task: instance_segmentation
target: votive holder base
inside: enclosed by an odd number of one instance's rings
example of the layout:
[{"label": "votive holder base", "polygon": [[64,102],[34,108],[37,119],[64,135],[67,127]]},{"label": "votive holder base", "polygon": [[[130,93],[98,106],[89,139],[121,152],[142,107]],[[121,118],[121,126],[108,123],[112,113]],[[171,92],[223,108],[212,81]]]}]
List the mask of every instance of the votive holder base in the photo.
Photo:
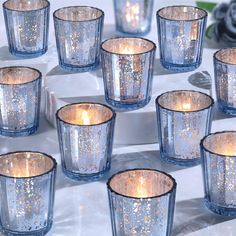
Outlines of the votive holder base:
[{"label": "votive holder base", "polygon": [[88,181],[86,182],[95,181],[101,179],[110,169],[110,165],[108,165],[108,167],[104,170],[103,171],[91,174],[81,174],[67,170],[66,168],[62,166],[62,170],[63,174],[70,179],[77,181]]},{"label": "votive holder base", "polygon": [[180,72],[178,73],[185,72],[194,71],[196,69],[201,65],[201,61],[193,64],[180,64],[180,65],[169,63],[162,59],[160,59],[160,61],[163,67],[168,70],[175,72]]},{"label": "votive holder base", "polygon": [[51,229],[53,224],[53,221],[52,221],[48,222],[48,223],[47,227],[44,228],[39,230],[28,232],[22,232],[7,230],[3,230],[4,235],[9,236],[20,236],[18,235],[23,236],[43,236],[47,234]]},{"label": "votive holder base", "polygon": [[126,110],[124,111],[132,110],[136,110],[144,107],[150,102],[151,98],[152,97],[147,98],[147,99],[140,102],[134,103],[126,103],[118,101],[116,101],[108,98],[110,97],[106,96],[105,95],[105,99],[108,104],[118,110]]},{"label": "votive holder base", "polygon": [[16,131],[12,130],[8,130],[0,129],[0,135],[4,136],[13,137],[23,137],[31,135],[37,132],[38,130],[39,125],[37,124],[32,127],[28,128],[24,130]]},{"label": "votive holder base", "polygon": [[80,66],[68,64],[63,62],[60,59],[59,63],[60,67],[64,70],[73,72],[77,72],[79,73],[91,71],[97,69],[98,65],[99,67],[100,62],[98,59],[95,63],[88,65],[84,66]]},{"label": "votive holder base", "polygon": [[218,100],[217,103],[220,110],[224,113],[229,115],[236,116],[236,108],[230,105],[226,102],[221,100]]},{"label": "votive holder base", "polygon": [[205,201],[205,205],[208,209],[217,214],[224,216],[236,216],[236,209],[234,208],[229,208],[220,206],[212,202],[211,202],[206,198],[203,200]]},{"label": "votive holder base", "polygon": [[164,161],[168,163],[180,166],[190,167],[198,165],[201,163],[200,156],[199,158],[191,159],[187,160],[189,159],[182,159],[171,157],[167,155],[161,150],[160,149],[161,159]]},{"label": "votive holder base", "polygon": [[48,48],[47,47],[42,50],[36,51],[37,52],[23,51],[25,52],[21,51],[23,52],[15,50],[13,50],[10,46],[9,48],[9,52],[14,56],[21,58],[27,58],[27,59],[31,58],[35,58],[39,57],[43,55],[47,52]]}]

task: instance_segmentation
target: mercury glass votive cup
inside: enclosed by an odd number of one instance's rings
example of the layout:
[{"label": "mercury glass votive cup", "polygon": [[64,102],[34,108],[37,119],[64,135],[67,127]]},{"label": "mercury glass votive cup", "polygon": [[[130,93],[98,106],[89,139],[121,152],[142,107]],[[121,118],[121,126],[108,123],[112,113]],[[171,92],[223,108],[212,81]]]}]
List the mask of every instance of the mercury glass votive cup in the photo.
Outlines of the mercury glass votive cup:
[{"label": "mercury glass votive cup", "polygon": [[228,216],[236,216],[236,131],[224,131],[210,134],[202,139],[200,146],[201,147],[202,165],[203,176],[205,195],[205,203],[208,208],[212,211],[218,214]]},{"label": "mercury glass votive cup", "polygon": [[94,103],[77,103],[73,104],[67,105],[58,110],[56,115],[57,123],[57,128],[60,148],[62,163],[62,169],[65,175],[76,180],[95,180],[103,176],[104,173],[110,169],[110,165],[112,152],[115,117],[116,115],[112,109],[105,105]]},{"label": "mercury glass votive cup", "polygon": [[100,46],[103,28],[104,20],[104,12],[101,10],[93,7],[85,6],[73,6],[69,7],[66,7],[56,10],[53,15],[54,19],[55,33],[58,54],[59,60],[59,64],[63,69],[76,72],[82,72],[91,70],[97,67],[100,61]]},{"label": "mercury glass votive cup", "polygon": [[152,236],[170,236],[173,222],[175,202],[176,184],[175,180],[169,175],[160,171],[152,169],[133,169],[120,172],[114,175],[108,180],[107,184],[110,209],[112,226],[113,236],[135,236],[139,235]]},{"label": "mercury glass votive cup", "polygon": [[178,72],[191,71],[195,69],[200,66],[202,59],[202,54],[204,37],[207,19],[207,12],[204,10],[196,7],[190,6],[170,6],[161,9],[157,11],[157,21],[159,42],[160,54],[160,60],[164,68],[174,71]]},{"label": "mercury glass votive cup", "polygon": [[14,66],[8,67],[0,68],[0,135],[11,136],[11,137],[22,136],[26,136],[30,135],[34,133],[38,130],[39,122],[40,103],[41,97],[41,83],[42,77],[41,72],[33,68],[20,66]]},{"label": "mercury glass votive cup", "polygon": [[114,4],[115,17],[116,23],[116,29],[121,32],[125,33],[134,34],[145,34],[149,32],[151,27],[152,16],[153,6],[153,0],[122,0],[116,1],[118,0],[113,0]]},{"label": "mercury glass votive cup", "polygon": [[153,42],[143,38],[112,38],[103,42],[101,46],[101,60],[105,91],[105,98],[108,104],[118,109],[129,110],[137,109],[145,106],[151,100],[151,96],[153,73],[153,67],[156,47]]},{"label": "mercury glass votive cup", "polygon": [[10,54],[11,52],[14,56],[29,58],[39,56],[47,52],[48,46],[48,33],[50,13],[50,5],[49,1],[45,0],[8,0],[3,3],[3,7],[5,22],[5,24],[8,40]]},{"label": "mercury glass votive cup", "polygon": [[228,48],[226,49],[222,49],[218,51],[214,54],[214,60],[215,80],[216,90],[218,106],[223,112],[232,115],[236,115],[236,48]]},{"label": "mercury glass votive cup", "polygon": [[212,98],[206,94],[200,92],[189,90],[181,90],[177,91],[171,91],[164,93],[157,97],[156,101],[157,119],[158,132],[161,158],[166,161],[177,165],[186,166],[192,166],[200,164],[200,151],[199,144],[202,138],[210,132],[212,119],[212,110],[214,102]]},{"label": "mercury glass votive cup", "polygon": [[0,221],[1,229],[5,235],[9,236],[20,235],[38,236],[45,235],[51,229],[53,221],[53,209],[55,186],[55,179],[57,162],[52,157],[44,153],[27,151],[14,152],[0,155],[0,192],[1,190],[0,199]]}]

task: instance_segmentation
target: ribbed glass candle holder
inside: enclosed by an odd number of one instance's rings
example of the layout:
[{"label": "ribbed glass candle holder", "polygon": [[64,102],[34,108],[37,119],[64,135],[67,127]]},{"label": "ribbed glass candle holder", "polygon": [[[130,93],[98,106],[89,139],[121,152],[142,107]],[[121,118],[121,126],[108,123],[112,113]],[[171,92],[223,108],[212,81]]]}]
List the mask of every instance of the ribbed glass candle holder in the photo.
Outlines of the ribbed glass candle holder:
[{"label": "ribbed glass candle holder", "polygon": [[50,3],[46,0],[7,0],[3,5],[4,16],[7,35],[8,38],[9,50],[12,54],[16,56],[28,58],[40,56],[46,52],[48,48],[48,31],[49,25]]},{"label": "ribbed glass candle holder", "polygon": [[113,0],[114,4],[114,8],[116,24],[116,29],[121,32],[125,33],[134,34],[145,34],[149,32],[151,27],[152,14],[153,6],[153,0],[122,0],[116,1],[118,0]]},{"label": "ribbed glass candle holder", "polygon": [[110,178],[107,183],[110,208],[113,236],[135,236],[139,235],[152,236],[170,236],[172,227],[175,203],[176,183],[172,177],[166,173],[150,169],[134,169],[117,173]]},{"label": "ribbed glass candle holder", "polygon": [[51,229],[53,221],[53,208],[55,188],[56,162],[51,156],[37,152],[26,151],[22,152],[16,152],[0,155],[0,185],[1,189],[0,202],[1,209],[0,214],[0,219],[1,229],[5,235],[12,236],[26,235],[33,236],[45,235]]},{"label": "ribbed glass candle holder", "polygon": [[10,67],[0,68],[0,134],[2,135],[15,137],[16,136],[27,136],[36,132],[38,128],[39,124],[40,101],[41,99],[41,83],[42,77],[41,72],[33,68],[20,66],[18,67]]},{"label": "ribbed glass candle holder", "polygon": [[59,109],[56,115],[57,121],[57,126],[62,163],[63,172],[70,178],[77,180],[94,180],[100,178],[106,171],[110,169],[110,165],[112,152],[115,117],[114,111],[110,108],[104,105],[96,103],[77,103],[68,105]]},{"label": "ribbed glass candle holder", "polygon": [[202,9],[196,7],[190,6],[171,6],[160,9],[157,13],[157,19],[158,31],[160,54],[160,59],[163,66],[167,69],[178,72],[189,71],[193,70],[200,66],[202,59],[202,55],[204,36],[207,19],[207,12]]},{"label": "ribbed glass candle holder", "polygon": [[212,211],[216,213],[221,215],[232,216],[236,216],[236,153],[236,131],[226,131],[210,134],[203,139],[202,138],[201,145],[202,167],[203,172],[203,176],[205,195],[205,202],[207,207]]},{"label": "ribbed glass candle holder", "polygon": [[189,166],[200,164],[200,153],[199,144],[201,139],[210,132],[212,119],[212,109],[214,102],[212,98],[206,94],[200,92],[188,90],[180,90],[178,91],[170,91],[160,95],[156,100],[158,133],[160,142],[160,149],[161,157],[168,162],[178,165]]},{"label": "ribbed glass candle holder", "polygon": [[153,42],[142,38],[112,38],[103,42],[101,46],[101,53],[102,67],[105,91],[105,98],[108,104],[118,109],[129,110],[137,109],[145,106],[151,100],[151,96],[153,73],[153,67],[156,47]]},{"label": "ribbed glass candle holder", "polygon": [[222,49],[218,51],[214,54],[214,59],[215,79],[217,99],[217,100],[219,108],[224,112],[231,115],[236,115],[236,48],[230,48],[226,49]]},{"label": "ribbed glass candle holder", "polygon": [[56,10],[53,15],[54,19],[55,33],[58,54],[59,60],[59,64],[63,69],[71,71],[80,72],[88,71],[93,69],[97,67],[100,61],[100,46],[103,28],[104,20],[104,12],[101,10],[93,7],[85,6],[70,6],[72,7],[67,7]]}]

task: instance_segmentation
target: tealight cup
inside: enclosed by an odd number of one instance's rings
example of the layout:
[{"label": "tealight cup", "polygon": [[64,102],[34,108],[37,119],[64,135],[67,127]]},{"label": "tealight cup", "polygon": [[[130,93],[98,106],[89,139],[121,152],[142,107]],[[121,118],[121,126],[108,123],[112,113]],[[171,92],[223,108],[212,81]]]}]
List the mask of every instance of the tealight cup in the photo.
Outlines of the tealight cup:
[{"label": "tealight cup", "polygon": [[214,59],[215,79],[217,99],[217,100],[219,108],[224,112],[231,115],[236,115],[236,60],[236,48],[228,48],[226,49],[222,49],[218,51],[214,54]]},{"label": "tealight cup", "polygon": [[228,216],[236,216],[236,186],[235,182],[236,176],[236,131],[224,131],[210,134],[202,139],[201,144],[202,168],[203,172],[203,176],[205,195],[205,202],[207,207],[212,211],[218,214]]},{"label": "tealight cup", "polygon": [[32,236],[45,235],[51,229],[53,221],[53,209],[55,188],[56,160],[46,154],[38,152],[25,151],[23,152],[16,152],[0,155],[0,184],[1,188],[0,203],[1,208],[0,215],[0,221],[1,229],[5,235],[14,236],[25,235]]},{"label": "tealight cup", "polygon": [[115,15],[116,25],[116,29],[121,32],[125,33],[134,34],[145,34],[149,32],[151,27],[152,14],[153,6],[153,0],[147,0],[149,1],[143,0],[122,0],[116,1],[118,0],[113,0],[114,4]]},{"label": "tealight cup", "polygon": [[169,6],[161,9],[157,11],[157,21],[159,42],[160,54],[160,60],[162,64],[165,68],[170,70],[179,72],[190,71],[195,69],[200,66],[202,59],[202,54],[205,31],[207,19],[207,12],[204,10],[196,7],[190,6]]},{"label": "tealight cup", "polygon": [[101,58],[105,92],[105,98],[108,104],[118,109],[129,110],[137,109],[145,106],[151,100],[151,96],[153,73],[153,67],[156,47],[153,42],[143,38],[112,38],[103,42],[101,46]]},{"label": "tealight cup", "polygon": [[200,92],[188,90],[181,90],[177,91],[171,91],[164,93],[157,97],[156,101],[158,133],[160,142],[160,153],[162,158],[168,162],[178,165],[189,166],[200,164],[200,153],[199,144],[201,139],[210,132],[212,119],[212,109],[214,102],[212,98],[206,94]]},{"label": "tealight cup", "polygon": [[104,16],[104,12],[101,10],[93,7],[85,6],[69,6],[71,7],[66,7],[56,10],[53,15],[54,19],[55,33],[58,54],[59,60],[59,64],[63,69],[76,72],[82,72],[91,70],[97,67],[100,61],[100,46],[103,28]]},{"label": "tealight cup", "polygon": [[170,236],[172,227],[175,203],[176,183],[174,179],[169,174],[152,169],[134,169],[121,172],[114,175],[108,180],[107,185],[110,208],[113,236],[119,236],[156,235],[163,235]]},{"label": "tealight cup", "polygon": [[8,0],[3,3],[3,7],[7,36],[8,38],[9,50],[12,54],[16,56],[28,58],[39,56],[47,52],[48,46],[48,34],[50,9],[50,5],[49,1],[45,0]]},{"label": "tealight cup", "polygon": [[110,169],[110,165],[112,152],[115,117],[116,116],[113,110],[105,105],[94,103],[76,103],[74,104],[67,105],[58,110],[56,115],[57,123],[57,127],[62,163],[62,169],[67,177],[77,180],[94,180],[100,178],[104,173]]},{"label": "tealight cup", "polygon": [[40,103],[41,97],[41,83],[42,77],[41,72],[33,68],[27,67],[17,66],[9,67],[0,68],[0,134],[2,135],[15,137],[18,136],[26,136],[30,135],[34,133],[38,130],[39,122]]}]

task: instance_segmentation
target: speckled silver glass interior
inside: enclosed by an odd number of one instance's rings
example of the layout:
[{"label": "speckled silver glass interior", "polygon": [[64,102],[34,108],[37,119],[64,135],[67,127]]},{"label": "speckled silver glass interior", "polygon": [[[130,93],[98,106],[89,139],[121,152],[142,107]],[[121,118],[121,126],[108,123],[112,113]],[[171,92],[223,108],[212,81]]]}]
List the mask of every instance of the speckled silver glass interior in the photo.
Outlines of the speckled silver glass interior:
[{"label": "speckled silver glass interior", "polygon": [[236,65],[236,48],[230,48],[226,49],[222,49],[215,54],[215,58],[220,61],[224,63]]},{"label": "speckled silver glass interior", "polygon": [[157,197],[162,195],[168,192],[173,188],[174,184],[173,180],[168,176],[163,173],[157,171],[151,170],[147,170],[130,170],[123,172],[117,174],[113,176],[109,183],[111,189],[115,192],[119,194],[127,197],[144,198]]},{"label": "speckled silver glass interior", "polygon": [[203,142],[203,146],[206,151],[214,153],[218,155],[229,156],[236,156],[236,132],[228,131],[224,132],[221,132],[209,135],[209,136],[205,138]]},{"label": "speckled silver glass interior", "polygon": [[111,53],[118,54],[123,54],[127,55],[132,54],[140,54],[148,52],[154,49],[155,45],[151,42],[147,40],[140,38],[113,38],[115,39],[110,39],[106,41],[102,44],[102,48],[107,51]]},{"label": "speckled silver glass interior", "polygon": [[158,12],[159,16],[166,19],[170,20],[185,21],[193,20],[197,20],[206,16],[206,12],[203,10],[202,9],[191,6],[171,6],[163,8],[159,11]]},{"label": "speckled silver glass interior", "polygon": [[14,177],[32,177],[40,175],[46,173],[52,169],[54,165],[52,159],[45,155],[40,153],[28,152],[15,152],[17,153],[12,153],[4,155],[1,156],[0,161],[0,174],[5,176]]},{"label": "speckled silver glass interior", "polygon": [[22,84],[30,82],[36,80],[41,76],[39,72],[36,70],[32,68],[22,67],[7,67],[3,68],[0,68],[0,84],[7,84],[11,85],[18,84]]},{"label": "speckled silver glass interior", "polygon": [[63,121],[67,123],[69,123],[73,125],[88,125],[83,122],[85,114],[89,119],[89,125],[97,125],[105,122],[111,119],[113,115],[113,114],[112,110],[105,106],[98,104],[91,104],[84,103],[80,104],[74,104],[63,107],[58,113],[58,117]]},{"label": "speckled silver glass interior", "polygon": [[[213,102],[211,98],[205,94],[195,91],[188,91],[182,90],[184,91],[171,91],[163,94],[158,98],[158,102],[163,108],[175,111],[186,111],[190,112],[197,111],[208,108],[208,107],[212,105],[212,101]],[[184,107],[183,104],[189,104],[192,106],[188,107]]]},{"label": "speckled silver glass interior", "polygon": [[96,8],[84,6],[74,6],[72,7],[67,7],[59,9],[54,13],[57,18],[61,20],[70,21],[76,21],[74,22],[81,21],[87,21],[94,20],[102,16],[103,12],[100,10]]},{"label": "speckled silver glass interior", "polygon": [[45,0],[9,0],[4,3],[4,7],[5,7],[10,10],[21,11],[27,11],[38,10],[47,7],[49,4],[49,2]]}]

